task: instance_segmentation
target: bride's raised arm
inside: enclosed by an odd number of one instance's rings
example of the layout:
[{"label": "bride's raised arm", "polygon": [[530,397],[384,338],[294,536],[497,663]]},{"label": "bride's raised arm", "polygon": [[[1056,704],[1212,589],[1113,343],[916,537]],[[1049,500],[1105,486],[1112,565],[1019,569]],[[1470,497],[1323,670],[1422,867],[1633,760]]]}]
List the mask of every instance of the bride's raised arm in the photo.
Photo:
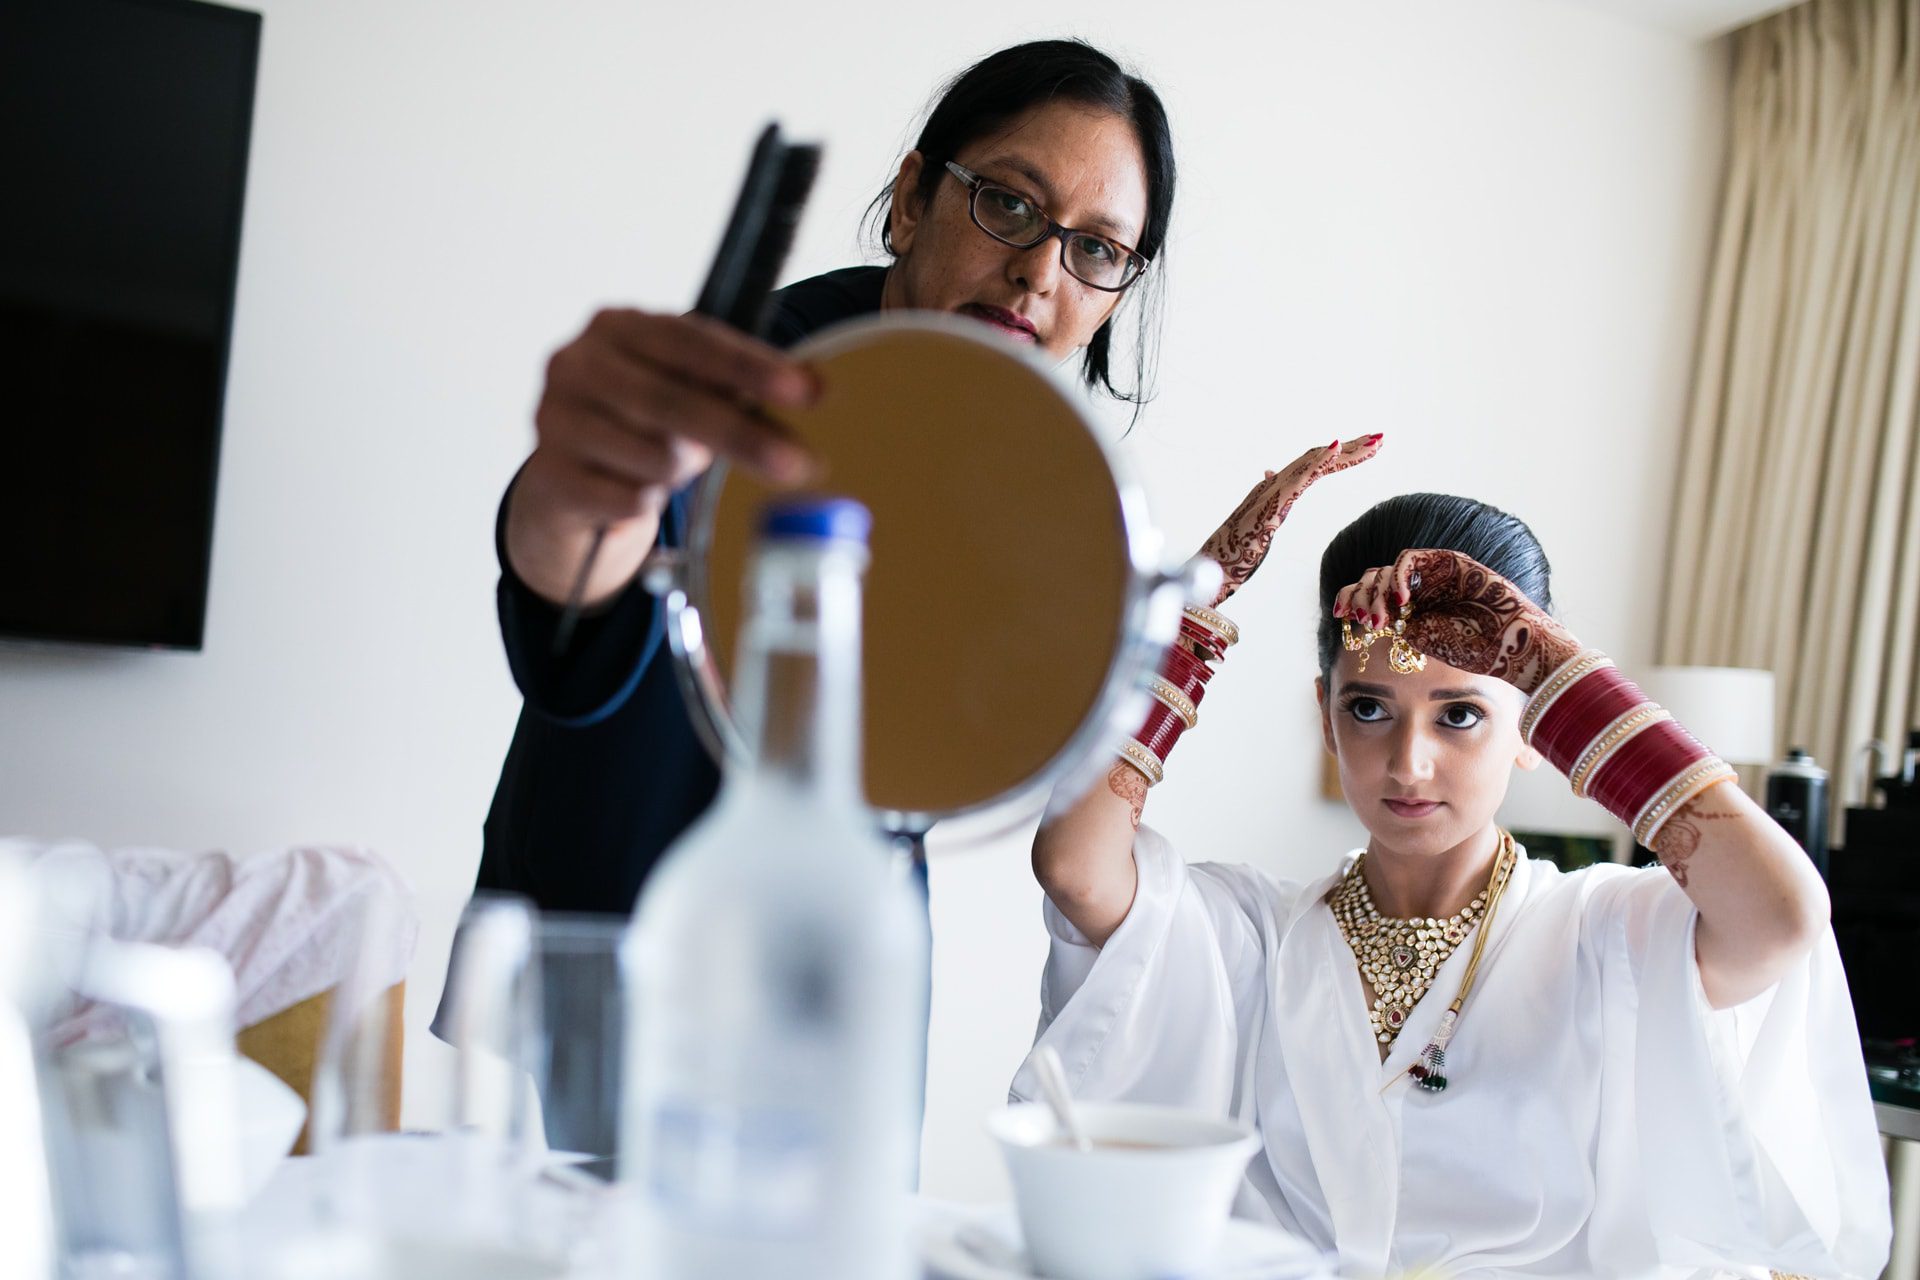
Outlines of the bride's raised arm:
[{"label": "bride's raised arm", "polygon": [[1042,825],[1035,838],[1031,857],[1036,878],[1057,909],[1095,945],[1103,944],[1129,913],[1137,884],[1132,845],[1150,787],[1160,780],[1168,750],[1181,731],[1194,723],[1207,680],[1236,635],[1231,623],[1213,611],[1249,580],[1267,555],[1274,537],[1298,498],[1318,479],[1359,464],[1377,453],[1382,437],[1378,434],[1310,449],[1281,472],[1268,471],[1200,550],[1223,567],[1222,582],[1208,609],[1190,608],[1153,684],[1157,704],[1146,728],[1124,746],[1101,783]]}]

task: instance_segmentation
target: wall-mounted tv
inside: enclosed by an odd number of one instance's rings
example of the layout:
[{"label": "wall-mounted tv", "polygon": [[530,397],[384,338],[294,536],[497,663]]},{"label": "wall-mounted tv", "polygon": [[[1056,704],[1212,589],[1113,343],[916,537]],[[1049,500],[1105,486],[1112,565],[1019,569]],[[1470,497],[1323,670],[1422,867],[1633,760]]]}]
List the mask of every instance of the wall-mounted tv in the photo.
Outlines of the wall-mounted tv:
[{"label": "wall-mounted tv", "polygon": [[194,649],[203,644],[223,401],[261,21],[259,14],[192,0],[6,0],[0,7],[0,349],[0,637]]}]

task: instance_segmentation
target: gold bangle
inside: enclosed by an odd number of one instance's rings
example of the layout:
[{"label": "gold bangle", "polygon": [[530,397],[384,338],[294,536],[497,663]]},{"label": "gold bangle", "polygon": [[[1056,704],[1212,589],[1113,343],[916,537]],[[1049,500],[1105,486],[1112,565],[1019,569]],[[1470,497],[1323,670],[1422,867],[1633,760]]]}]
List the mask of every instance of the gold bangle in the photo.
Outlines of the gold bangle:
[{"label": "gold bangle", "polygon": [[1656,724],[1671,719],[1670,713],[1656,704],[1650,702],[1638,705],[1618,717],[1590,743],[1568,774],[1574,795],[1584,798],[1588,795],[1587,784],[1596,772],[1635,736]]},{"label": "gold bangle", "polygon": [[1186,728],[1190,730],[1197,726],[1197,708],[1194,702],[1175,686],[1157,674],[1150,678],[1149,689],[1157,699],[1176,713],[1182,720]]},{"label": "gold bangle", "polygon": [[1530,745],[1539,722],[1553,703],[1577,682],[1594,671],[1614,665],[1611,659],[1597,649],[1584,649],[1564,663],[1547,677],[1531,696],[1523,712],[1520,725],[1523,741]]},{"label": "gold bangle", "polygon": [[1692,767],[1664,789],[1640,811],[1633,824],[1634,838],[1639,845],[1648,849],[1666,822],[1686,803],[1709,787],[1737,776],[1733,768],[1717,758],[1711,758]]},{"label": "gold bangle", "polygon": [[1164,780],[1164,764],[1146,748],[1135,740],[1129,738],[1124,740],[1119,749],[1122,759],[1144,775],[1150,787]]},{"label": "gold bangle", "polygon": [[1202,626],[1220,636],[1228,648],[1239,642],[1240,634],[1237,625],[1223,615],[1211,609],[1201,606],[1189,604],[1183,607],[1184,614]]}]

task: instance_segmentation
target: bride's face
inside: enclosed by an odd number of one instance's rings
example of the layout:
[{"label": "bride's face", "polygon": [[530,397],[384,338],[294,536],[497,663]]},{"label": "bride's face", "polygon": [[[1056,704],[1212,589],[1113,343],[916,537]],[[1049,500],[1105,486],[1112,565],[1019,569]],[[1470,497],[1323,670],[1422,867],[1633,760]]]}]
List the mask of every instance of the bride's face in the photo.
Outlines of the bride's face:
[{"label": "bride's face", "polygon": [[1317,684],[1327,748],[1336,755],[1344,797],[1378,844],[1407,855],[1442,854],[1475,837],[1492,820],[1506,794],[1513,767],[1535,768],[1540,757],[1523,743],[1518,726],[1525,696],[1504,681],[1465,672],[1430,657],[1423,672],[1402,675],[1391,670],[1381,643],[1361,674],[1358,654],[1342,651],[1331,673],[1331,687]]}]

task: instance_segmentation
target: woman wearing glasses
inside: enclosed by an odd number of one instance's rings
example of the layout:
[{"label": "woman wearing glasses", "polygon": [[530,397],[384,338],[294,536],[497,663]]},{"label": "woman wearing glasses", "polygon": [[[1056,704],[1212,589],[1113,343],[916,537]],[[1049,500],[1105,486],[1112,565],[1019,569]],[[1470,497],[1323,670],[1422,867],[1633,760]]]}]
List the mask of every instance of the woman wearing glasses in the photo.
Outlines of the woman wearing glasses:
[{"label": "woman wearing glasses", "polygon": [[[718,772],[697,739],[664,646],[660,610],[634,576],[652,546],[680,544],[687,487],[719,457],[785,485],[806,480],[812,460],[743,404],[804,405],[816,392],[807,371],[779,350],[836,321],[887,309],[927,309],[967,315],[1059,362],[1077,358],[1090,389],[1138,402],[1158,309],[1143,297],[1172,209],[1175,169],[1166,115],[1155,90],[1085,43],[1049,40],[1006,49],[967,69],[947,87],[874,210],[891,264],[834,271],[780,291],[769,345],[698,317],[605,310],[553,356],[535,418],[537,444],[503,499],[496,537],[502,568],[497,601],[508,659],[525,701],[486,824],[478,888],[521,892],[547,910],[627,912],[658,855],[709,805]],[[584,595],[587,611],[561,657],[553,655],[555,629],[595,529],[608,527]],[[1112,335],[1122,322],[1142,329],[1132,376],[1115,378]]]}]

